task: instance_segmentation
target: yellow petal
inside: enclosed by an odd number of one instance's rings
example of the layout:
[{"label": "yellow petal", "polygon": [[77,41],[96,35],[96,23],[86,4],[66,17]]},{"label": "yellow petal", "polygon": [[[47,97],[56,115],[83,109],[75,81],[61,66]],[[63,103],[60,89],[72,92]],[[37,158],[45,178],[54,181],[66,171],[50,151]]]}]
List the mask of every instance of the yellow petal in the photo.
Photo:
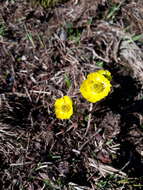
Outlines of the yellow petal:
[{"label": "yellow petal", "polygon": [[86,80],[84,80],[80,87],[80,91],[83,97],[89,101],[90,102],[94,103],[101,100],[102,99],[108,95],[111,89],[111,85],[109,80],[103,76],[103,75],[96,72],[92,73],[91,73],[88,75]]},{"label": "yellow petal", "polygon": [[112,80],[112,78],[111,73],[107,70],[98,70],[97,73],[101,74],[105,77],[110,81]]},{"label": "yellow petal", "polygon": [[72,116],[73,112],[72,100],[71,99],[69,96],[63,96],[63,97],[56,100],[54,105],[55,107],[55,113],[57,118],[60,119],[68,119]]}]

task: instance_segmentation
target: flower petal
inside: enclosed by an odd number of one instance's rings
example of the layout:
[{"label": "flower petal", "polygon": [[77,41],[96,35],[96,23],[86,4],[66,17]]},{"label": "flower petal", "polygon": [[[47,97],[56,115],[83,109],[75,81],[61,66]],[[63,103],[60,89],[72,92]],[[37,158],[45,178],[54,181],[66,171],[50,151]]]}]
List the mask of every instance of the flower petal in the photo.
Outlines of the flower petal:
[{"label": "flower petal", "polygon": [[111,84],[109,80],[101,74],[97,72],[93,72],[95,73],[91,73],[88,75],[86,80],[84,80],[80,87],[80,91],[83,97],[89,101],[90,102],[94,103],[101,100],[102,99],[108,95],[111,89]]},{"label": "flower petal", "polygon": [[54,105],[55,107],[55,113],[57,118],[60,119],[68,119],[72,116],[73,112],[72,100],[71,99],[69,96],[63,96],[63,97],[56,100]]}]

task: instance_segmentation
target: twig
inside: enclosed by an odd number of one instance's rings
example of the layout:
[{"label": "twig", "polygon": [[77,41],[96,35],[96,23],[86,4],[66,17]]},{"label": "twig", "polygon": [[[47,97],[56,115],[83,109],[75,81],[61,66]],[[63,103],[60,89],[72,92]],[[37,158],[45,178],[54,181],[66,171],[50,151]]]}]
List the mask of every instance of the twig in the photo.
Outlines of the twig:
[{"label": "twig", "polygon": [[88,117],[88,121],[86,130],[85,135],[86,136],[89,130],[91,121],[91,116],[92,116],[91,112],[93,108],[93,104],[91,102],[90,105],[89,112],[90,112]]}]

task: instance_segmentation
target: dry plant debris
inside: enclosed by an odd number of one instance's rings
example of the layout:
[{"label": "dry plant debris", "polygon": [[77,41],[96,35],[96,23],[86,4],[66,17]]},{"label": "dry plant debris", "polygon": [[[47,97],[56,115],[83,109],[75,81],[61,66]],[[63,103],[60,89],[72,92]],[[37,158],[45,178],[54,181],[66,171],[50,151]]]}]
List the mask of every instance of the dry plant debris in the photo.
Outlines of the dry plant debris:
[{"label": "dry plant debris", "polygon": [[[0,1],[0,164],[0,182],[1,188],[6,190],[15,189],[69,190],[124,189],[142,189],[142,185],[143,173],[142,169],[143,115],[142,103],[143,93],[143,57],[142,53],[143,49],[142,36],[143,27],[142,22],[142,0],[121,1],[115,0],[108,1],[106,0],[89,0],[85,1],[79,0],[74,1],[70,0],[63,4],[59,4],[54,7],[47,8],[32,5],[30,1],[14,0]],[[80,84],[85,80],[88,74],[104,69],[109,70],[112,76],[112,89],[109,96],[99,102],[92,104],[83,99],[79,91]],[[73,107],[75,114],[68,120],[60,120],[55,118],[53,106],[56,99],[65,95],[70,96],[75,103]]]}]

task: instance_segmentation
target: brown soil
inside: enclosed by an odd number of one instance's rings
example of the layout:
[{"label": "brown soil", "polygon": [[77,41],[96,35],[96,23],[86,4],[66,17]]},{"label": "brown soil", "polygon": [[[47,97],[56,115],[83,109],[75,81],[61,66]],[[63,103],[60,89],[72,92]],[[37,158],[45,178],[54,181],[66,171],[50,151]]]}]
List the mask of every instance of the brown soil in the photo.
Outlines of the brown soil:
[{"label": "brown soil", "polygon": [[[52,8],[44,8],[39,6],[35,6],[28,1],[14,0],[0,2],[0,164],[0,183],[3,190],[17,189],[24,190],[54,190],[59,189],[64,190],[85,189],[89,190],[116,189],[142,189],[143,183],[143,111],[142,106],[143,88],[143,0],[98,0],[76,1],[70,0],[63,4],[58,5]],[[103,68],[109,70],[112,75],[112,90],[109,96],[103,100],[95,104],[91,104],[82,98],[79,92],[79,87],[82,81],[87,74]],[[60,120],[56,119],[53,108],[54,100],[62,96],[67,94],[72,97],[74,104],[74,114],[70,120]]]}]

